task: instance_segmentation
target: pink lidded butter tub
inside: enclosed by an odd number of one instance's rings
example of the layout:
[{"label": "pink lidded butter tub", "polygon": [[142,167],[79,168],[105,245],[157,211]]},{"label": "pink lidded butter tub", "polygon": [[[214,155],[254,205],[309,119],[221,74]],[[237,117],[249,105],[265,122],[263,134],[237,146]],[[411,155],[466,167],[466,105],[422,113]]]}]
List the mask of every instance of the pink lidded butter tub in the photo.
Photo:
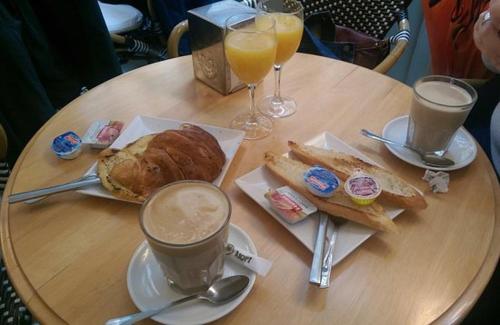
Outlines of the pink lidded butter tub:
[{"label": "pink lidded butter tub", "polygon": [[367,174],[361,172],[357,172],[347,179],[344,184],[344,188],[345,192],[349,195],[353,202],[359,205],[367,205],[372,204],[375,200],[380,194],[382,190],[379,184],[374,177]]}]

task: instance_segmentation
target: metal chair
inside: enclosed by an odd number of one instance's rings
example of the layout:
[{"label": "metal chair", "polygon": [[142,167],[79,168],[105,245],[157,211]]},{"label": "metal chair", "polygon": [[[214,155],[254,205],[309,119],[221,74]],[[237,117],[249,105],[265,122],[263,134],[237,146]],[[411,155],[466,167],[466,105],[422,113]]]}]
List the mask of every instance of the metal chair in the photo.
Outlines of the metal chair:
[{"label": "metal chair", "polygon": [[[155,28],[154,23],[144,16],[142,12],[132,6],[123,4],[110,4],[98,2],[100,8],[110,35],[114,43],[118,45],[117,52],[121,57],[128,58],[134,57],[145,58],[151,61],[166,60],[166,51],[163,47],[159,48],[153,46],[148,42],[138,38],[133,33],[137,31],[146,23],[153,25],[151,28],[153,35],[148,36],[159,40],[155,43],[159,43],[160,32],[159,28]],[[152,7],[151,0],[147,0],[148,13],[154,21],[155,16]]]},{"label": "metal chair", "polygon": [[[379,0],[381,1],[365,0],[298,0],[303,4],[305,17],[321,11],[330,11],[337,24],[345,26],[377,38],[383,37],[391,27],[394,22],[397,22],[398,30],[396,34],[389,37],[392,48],[390,52],[384,60],[372,70],[382,73],[385,73],[394,65],[404,52],[410,38],[410,26],[406,8],[410,1],[409,0],[399,1]],[[168,56],[171,58],[179,56],[178,49],[180,39],[189,29],[187,19],[175,26],[168,38],[167,47]],[[248,5],[255,6],[255,1],[244,1]]]}]

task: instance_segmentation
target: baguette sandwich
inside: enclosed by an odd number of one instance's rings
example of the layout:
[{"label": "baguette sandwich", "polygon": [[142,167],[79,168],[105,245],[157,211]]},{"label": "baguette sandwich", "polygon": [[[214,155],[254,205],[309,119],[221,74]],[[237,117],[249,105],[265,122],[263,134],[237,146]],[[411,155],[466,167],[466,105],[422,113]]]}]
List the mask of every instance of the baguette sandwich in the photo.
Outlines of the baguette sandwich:
[{"label": "baguette sandwich", "polygon": [[318,164],[333,171],[340,179],[344,181],[349,177],[358,169],[374,177],[378,182],[382,188],[381,199],[391,205],[407,209],[408,208],[422,209],[428,207],[425,199],[414,187],[401,178],[384,169],[366,162],[356,157],[343,153],[332,150],[324,149],[307,145],[301,145],[289,140],[288,144],[293,154],[303,162],[310,165]]},{"label": "baguette sandwich", "polygon": [[397,227],[392,220],[385,215],[383,207],[379,203],[374,203],[369,206],[360,206],[353,203],[349,196],[343,191],[343,185],[342,183],[331,198],[324,198],[313,195],[307,188],[304,182],[304,173],[311,167],[299,161],[275,154],[269,151],[265,155],[265,160],[267,168],[283,182],[305,197],[315,205],[319,210],[324,211],[332,215],[341,217],[367,226],[373,229],[392,232],[397,232]]}]

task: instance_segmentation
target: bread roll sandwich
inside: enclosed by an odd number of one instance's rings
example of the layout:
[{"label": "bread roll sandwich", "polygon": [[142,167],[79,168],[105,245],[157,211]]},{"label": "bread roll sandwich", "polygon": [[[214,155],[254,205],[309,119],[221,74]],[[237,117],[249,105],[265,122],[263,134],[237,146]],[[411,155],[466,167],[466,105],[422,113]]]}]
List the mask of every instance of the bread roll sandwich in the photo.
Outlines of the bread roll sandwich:
[{"label": "bread roll sandwich", "polygon": [[291,150],[302,162],[312,165],[318,164],[333,171],[338,177],[344,181],[353,174],[356,169],[359,169],[375,178],[381,186],[382,190],[380,197],[383,201],[395,206],[403,208],[411,208],[422,209],[428,207],[425,199],[414,187],[401,178],[384,169],[366,162],[356,157],[343,153],[332,150],[320,148],[308,145],[301,145],[289,140],[288,144]]},{"label": "bread roll sandwich", "polygon": [[265,153],[265,160],[267,168],[284,183],[292,188],[301,194],[314,204],[319,210],[324,211],[332,215],[341,217],[367,226],[373,229],[392,232],[397,232],[397,228],[393,221],[385,215],[383,207],[376,202],[368,206],[364,206],[356,205],[346,193],[343,189],[342,183],[334,193],[332,197],[326,198],[316,196],[311,193],[304,182],[304,174],[311,166],[295,160],[269,152]]},{"label": "bread roll sandwich", "polygon": [[98,172],[102,185],[114,195],[127,200],[138,201],[144,201],[149,194],[156,189],[171,182],[182,180],[201,180],[212,182],[219,176],[226,161],[225,155],[216,139],[209,133],[197,126],[189,124],[183,124],[179,130],[168,130],[161,133],[144,136],[122,149],[107,149],[101,152],[98,164]]}]

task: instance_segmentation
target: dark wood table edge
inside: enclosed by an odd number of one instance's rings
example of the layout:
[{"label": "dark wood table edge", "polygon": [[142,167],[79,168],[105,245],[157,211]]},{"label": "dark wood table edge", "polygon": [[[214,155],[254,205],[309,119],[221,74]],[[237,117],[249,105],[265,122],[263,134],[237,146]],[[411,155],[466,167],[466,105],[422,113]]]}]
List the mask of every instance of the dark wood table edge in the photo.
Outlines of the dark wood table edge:
[{"label": "dark wood table edge", "polygon": [[[494,272],[500,257],[500,187],[497,176],[490,162],[490,166],[488,172],[494,194],[495,206],[495,223],[492,237],[486,257],[476,275],[472,281],[459,298],[440,316],[432,324],[460,324],[472,309],[488,284]],[[484,154],[481,148],[480,151]]]}]

